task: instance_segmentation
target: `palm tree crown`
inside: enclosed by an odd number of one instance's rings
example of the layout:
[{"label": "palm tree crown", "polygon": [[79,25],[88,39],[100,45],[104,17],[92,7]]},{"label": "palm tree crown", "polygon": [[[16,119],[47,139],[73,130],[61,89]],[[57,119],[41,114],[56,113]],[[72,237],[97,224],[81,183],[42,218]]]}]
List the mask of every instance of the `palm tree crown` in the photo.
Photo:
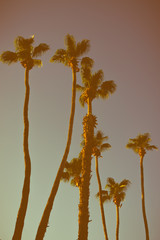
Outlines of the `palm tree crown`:
[{"label": "palm tree crown", "polygon": [[82,59],[81,64],[81,75],[83,87],[77,84],[77,90],[80,90],[82,93],[79,100],[80,100],[81,105],[83,106],[87,103],[89,98],[92,103],[93,99],[101,97],[102,98],[108,98],[109,94],[113,94],[116,89],[116,85],[113,80],[103,82],[104,75],[102,70],[98,70],[97,72],[93,73],[92,74],[92,69],[94,62],[91,58],[87,57],[86,57]]},{"label": "palm tree crown", "polygon": [[90,45],[89,40],[87,40],[85,39],[80,42],[79,42],[76,44],[75,38],[71,35],[67,34],[69,35],[66,35],[64,43],[65,43],[66,49],[57,49],[57,50],[54,55],[51,59],[50,62],[59,62],[64,64],[65,65],[76,69],[76,71],[79,71],[78,66],[78,58],[89,51]]},{"label": "palm tree crown", "polygon": [[42,62],[40,59],[36,59],[34,58],[42,55],[42,54],[48,50],[49,50],[49,46],[47,44],[43,43],[39,44],[38,46],[34,48],[33,46],[34,40],[34,34],[32,37],[28,38],[23,38],[22,36],[18,36],[15,40],[14,42],[15,48],[15,52],[10,51],[6,51],[1,54],[0,59],[3,63],[7,63],[9,65],[13,63],[20,62],[24,68],[26,68],[29,70],[33,68],[35,66],[41,67],[42,66]]},{"label": "palm tree crown", "polygon": [[78,157],[79,158],[73,158],[70,162],[66,162],[62,177],[61,179],[66,182],[69,182],[70,180],[71,185],[74,186],[79,187],[81,179],[82,162],[82,154],[81,151]]},{"label": "palm tree crown", "polygon": [[[120,207],[122,206],[121,202],[124,201],[126,194],[127,193],[125,193],[131,182],[129,180],[125,179],[119,183],[115,182],[116,181],[112,178],[110,177],[108,178],[107,179],[107,183],[105,187],[105,188],[109,190],[109,198],[108,198],[105,200],[109,199],[111,200],[112,199],[116,206]],[[107,193],[108,195],[108,192]]]},{"label": "palm tree crown", "polygon": [[146,152],[147,151],[155,149],[159,149],[154,145],[151,145],[149,144],[151,141],[152,140],[149,133],[143,133],[145,134],[140,134],[135,138],[130,138],[128,144],[127,143],[126,147],[132,149],[133,151],[141,156],[142,155],[144,156]]},{"label": "palm tree crown", "polygon": [[93,142],[93,155],[97,157],[102,157],[101,154],[104,151],[109,149],[110,147],[111,149],[111,145],[108,143],[102,143],[107,140],[108,140],[108,136],[104,136],[104,133],[101,131],[99,129],[94,137]]}]

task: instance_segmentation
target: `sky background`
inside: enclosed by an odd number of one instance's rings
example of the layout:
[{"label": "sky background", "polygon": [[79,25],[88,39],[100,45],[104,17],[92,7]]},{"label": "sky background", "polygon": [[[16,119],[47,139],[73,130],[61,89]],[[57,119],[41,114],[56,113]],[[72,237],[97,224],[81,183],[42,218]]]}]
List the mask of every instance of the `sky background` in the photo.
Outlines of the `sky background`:
[{"label": "sky background", "polygon": [[[0,15],[0,53],[7,50],[14,51],[13,41],[18,36],[29,37],[35,34],[35,45],[44,42],[50,45],[50,50],[42,57],[43,63],[43,69],[34,68],[30,73],[30,86],[29,119],[30,124],[29,135],[29,148],[32,165],[31,185],[29,202],[22,239],[27,240],[35,239],[36,232],[53,183],[63,155],[66,144],[70,112],[72,79],[71,69],[57,63],[49,63],[50,59],[58,48],[64,48],[64,38],[67,33],[72,34],[76,40],[89,39],[91,46],[90,52],[86,55],[95,59],[94,72],[100,69],[104,70],[104,80],[114,80],[117,86],[116,92],[107,100],[94,100],[93,105],[93,114],[97,116],[98,124],[97,128],[103,131],[109,138],[108,142],[112,145],[111,150],[105,152],[99,162],[100,177],[104,189],[107,177],[112,177],[119,182],[125,178],[129,179],[132,183],[126,194],[126,200],[120,210],[120,240],[145,240],[145,233],[141,207],[140,171],[139,164],[139,156],[125,147],[129,138],[134,138],[140,133],[150,132],[153,144],[160,146],[160,112],[159,108],[160,100],[160,49],[159,45],[160,39],[159,25],[160,21],[160,0],[149,0],[47,0],[43,1],[33,0],[1,0]],[[23,107],[25,90],[24,85],[24,70],[19,63],[10,66],[0,63],[0,164],[0,239],[5,240],[10,240],[13,234],[21,197],[21,193],[24,177],[23,138]],[[66,183],[61,182],[54,204],[47,231],[44,240],[51,240],[55,239],[76,240],[78,231],[78,214],[79,190]],[[160,232],[159,224],[160,214],[159,202],[160,198],[160,151],[151,151],[146,154],[144,162],[146,209],[151,240],[159,240]],[[104,236],[101,219],[99,203],[95,197],[98,187],[95,172],[95,163],[92,159],[92,172],[90,206],[89,240],[103,240]],[[81,149],[80,146],[82,130],[82,121],[87,109],[80,106],[78,99],[81,93],[77,93],[74,127],[71,147],[68,160],[78,156]],[[105,213],[109,239],[115,240],[116,216],[116,207],[112,202],[105,204]],[[77,74],[77,83],[81,83],[80,74]]]}]

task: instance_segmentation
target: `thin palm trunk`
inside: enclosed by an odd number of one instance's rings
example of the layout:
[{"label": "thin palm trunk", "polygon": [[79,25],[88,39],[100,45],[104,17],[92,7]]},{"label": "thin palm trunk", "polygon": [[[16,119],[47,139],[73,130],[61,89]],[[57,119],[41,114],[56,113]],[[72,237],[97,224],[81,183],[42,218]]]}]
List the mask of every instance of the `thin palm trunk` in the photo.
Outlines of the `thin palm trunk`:
[{"label": "thin palm trunk", "polygon": [[102,191],[101,182],[99,174],[98,162],[98,158],[96,155],[95,160],[96,172],[97,178],[99,189],[99,199],[101,212],[102,220],[103,227],[105,238],[107,240],[108,240],[107,230],[106,226],[105,217],[103,205],[102,198]]},{"label": "thin palm trunk", "polygon": [[90,103],[90,108],[88,105],[88,114],[84,117],[85,121],[83,119],[83,133],[84,135],[85,145],[82,152],[82,173],[80,189],[80,195],[79,210],[78,221],[79,225],[78,236],[78,240],[87,240],[88,238],[88,224],[90,220],[89,219],[89,205],[90,187],[91,171],[91,167],[92,145],[94,133],[94,126],[92,123],[91,125],[93,117],[91,109],[91,101]]},{"label": "thin palm trunk", "polygon": [[35,240],[42,240],[44,237],[47,227],[50,215],[53,205],[54,200],[60,183],[61,178],[69,152],[70,148],[72,135],[74,118],[75,110],[76,89],[76,71],[73,67],[72,72],[72,76],[73,80],[72,85],[72,100],[71,109],[70,120],[69,125],[67,142],[64,154],[59,168],[53,185],[52,188],[49,198],[42,216],[41,221],[38,228]]},{"label": "thin palm trunk", "polygon": [[120,239],[119,238],[119,207],[120,206],[116,205],[116,211],[117,219],[116,232],[116,240]]},{"label": "thin palm trunk", "polygon": [[31,167],[31,163],[29,153],[28,143],[29,129],[28,113],[29,95],[30,91],[29,82],[29,71],[26,67],[25,72],[25,90],[26,88],[25,94],[24,109],[23,113],[24,121],[24,126],[23,145],[24,156],[25,166],[25,175],[21,201],[20,207],[18,212],[17,219],[14,232],[12,239],[13,240],[19,240],[21,239],[24,223],[26,213],[27,209],[28,202],[30,189],[30,183]]},{"label": "thin palm trunk", "polygon": [[145,203],[144,188],[144,181],[143,166],[143,156],[140,157],[140,161],[141,177],[141,192],[142,206],[142,210],[144,221],[146,236],[146,240],[149,240],[149,231],[148,227],[146,214],[145,207]]},{"label": "thin palm trunk", "polygon": [[91,100],[92,99],[88,98],[88,114],[92,114],[92,105]]}]

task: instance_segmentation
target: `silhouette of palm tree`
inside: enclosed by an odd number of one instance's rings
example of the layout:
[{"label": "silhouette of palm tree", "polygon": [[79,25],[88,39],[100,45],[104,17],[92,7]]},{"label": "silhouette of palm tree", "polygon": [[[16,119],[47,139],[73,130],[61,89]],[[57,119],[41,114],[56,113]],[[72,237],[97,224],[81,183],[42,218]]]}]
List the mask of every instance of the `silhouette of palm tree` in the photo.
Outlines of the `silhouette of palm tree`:
[{"label": "silhouette of palm tree", "polygon": [[72,71],[72,99],[71,110],[69,126],[67,142],[64,154],[59,168],[49,197],[45,208],[38,228],[35,240],[42,240],[44,237],[49,219],[50,214],[53,206],[53,204],[59,185],[67,159],[69,153],[71,142],[73,126],[75,110],[76,87],[76,72],[79,71],[78,66],[78,58],[87,52],[88,52],[90,46],[89,41],[90,40],[82,40],[80,43],[79,41],[76,45],[76,42],[73,36],[68,34],[65,38],[65,41],[66,49],[58,49],[55,53],[53,57],[51,58],[50,62],[59,62],[64,64],[67,66],[71,67]]},{"label": "silhouette of palm tree", "polygon": [[25,170],[25,175],[22,193],[22,196],[20,205],[17,217],[14,233],[12,240],[17,240],[21,239],[27,207],[28,203],[30,188],[31,163],[30,158],[28,144],[29,127],[28,112],[29,96],[30,92],[29,81],[29,71],[35,66],[41,67],[43,62],[39,59],[35,59],[35,57],[42,56],[40,55],[48,50],[49,50],[49,46],[47,44],[43,43],[39,44],[38,46],[34,48],[33,46],[34,40],[34,36],[33,36],[29,38],[23,38],[22,36],[18,36],[15,40],[14,42],[15,46],[15,52],[10,51],[6,51],[1,54],[0,59],[3,63],[11,64],[13,63],[20,62],[21,64],[25,69],[25,97],[23,113],[24,123],[23,147],[24,152]]},{"label": "silhouette of palm tree", "polygon": [[104,141],[108,140],[108,137],[106,136],[104,136],[103,132],[99,131],[98,130],[94,138],[93,156],[94,155],[95,157],[95,163],[97,179],[99,188],[99,195],[98,193],[100,206],[101,211],[102,221],[104,231],[105,239],[108,240],[107,229],[105,220],[105,216],[104,212],[102,196],[102,189],[100,177],[99,172],[98,161],[99,157],[102,157],[101,154],[103,151],[107,150],[112,146],[108,143],[104,143]]},{"label": "silhouette of palm tree", "polygon": [[82,173],[80,189],[79,217],[79,223],[78,240],[88,240],[88,233],[89,211],[88,207],[89,203],[89,194],[90,196],[89,190],[91,175],[91,159],[93,147],[94,131],[96,124],[96,117],[92,113],[92,101],[99,97],[103,98],[107,98],[109,95],[115,91],[116,87],[115,83],[112,81],[107,81],[103,82],[103,73],[102,69],[92,74],[92,69],[94,61],[88,57],[84,57],[81,62],[81,74],[83,87],[77,84],[77,89],[81,91],[82,93],[79,100],[83,107],[86,103],[88,107],[88,114],[84,117],[83,122],[83,128],[84,146],[82,150]]},{"label": "silhouette of palm tree", "polygon": [[142,206],[142,210],[144,222],[145,229],[146,235],[146,240],[149,240],[149,232],[147,220],[145,206],[145,201],[144,184],[144,178],[143,163],[144,157],[146,153],[146,151],[152,150],[154,149],[158,149],[155,145],[151,145],[149,144],[151,140],[150,135],[149,133],[143,133],[145,134],[140,134],[135,138],[130,138],[128,144],[125,146],[130,149],[132,149],[137,155],[138,153],[140,157],[140,161],[141,179],[141,192]]},{"label": "silhouette of palm tree", "polygon": [[124,201],[126,194],[127,193],[125,193],[130,184],[130,181],[126,179],[125,179],[119,183],[115,182],[116,181],[112,178],[111,177],[107,178],[107,183],[105,187],[105,188],[109,190],[109,191],[102,190],[102,196],[103,202],[109,201],[113,200],[113,201],[116,206],[117,223],[116,226],[116,240],[120,239],[119,238],[119,226],[120,222],[119,215],[119,209],[122,205],[122,201]]}]

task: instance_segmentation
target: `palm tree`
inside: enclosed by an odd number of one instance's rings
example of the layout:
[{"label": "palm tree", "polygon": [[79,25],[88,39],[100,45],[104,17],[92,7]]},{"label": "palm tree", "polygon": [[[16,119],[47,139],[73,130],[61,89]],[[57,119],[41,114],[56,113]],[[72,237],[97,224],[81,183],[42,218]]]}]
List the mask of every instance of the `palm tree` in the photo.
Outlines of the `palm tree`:
[{"label": "palm tree", "polygon": [[44,237],[47,227],[49,219],[50,214],[53,206],[53,204],[59,185],[67,159],[69,153],[71,142],[73,126],[74,116],[75,110],[76,88],[76,72],[79,71],[78,66],[79,57],[86,53],[89,50],[90,46],[89,40],[82,40],[80,43],[79,41],[76,45],[76,42],[73,36],[68,34],[65,38],[65,41],[66,49],[58,49],[55,53],[53,57],[51,58],[50,62],[57,62],[62,63],[67,66],[71,67],[72,71],[72,100],[71,109],[70,120],[69,125],[67,142],[64,154],[59,168],[49,197],[40,222],[37,232],[36,236],[36,240],[42,240]]},{"label": "palm tree", "polygon": [[106,136],[104,136],[103,132],[99,131],[98,130],[94,138],[94,140],[93,155],[95,156],[95,160],[96,172],[97,178],[99,189],[99,195],[98,193],[99,199],[101,212],[103,228],[104,230],[105,239],[108,240],[107,230],[106,225],[104,212],[102,196],[102,189],[100,177],[99,173],[98,162],[98,158],[101,157],[102,157],[101,154],[103,151],[107,150],[112,146],[108,143],[102,143],[106,140],[108,140],[108,137]]},{"label": "palm tree", "polygon": [[70,184],[73,186],[78,187],[80,186],[81,178],[82,161],[82,156],[81,151],[78,157],[79,158],[73,158],[70,162],[66,161],[66,162],[62,176],[61,180],[65,181],[63,182],[69,182],[70,180]]},{"label": "palm tree", "polygon": [[119,226],[120,222],[119,215],[119,209],[122,205],[122,201],[124,201],[126,194],[127,193],[125,193],[130,184],[130,181],[126,179],[125,179],[119,183],[115,182],[115,180],[114,179],[110,177],[111,178],[107,178],[107,183],[105,187],[105,188],[109,190],[109,195],[107,190],[102,192],[103,202],[110,200],[114,200],[113,201],[116,206],[117,223],[116,226],[116,240],[120,239],[119,238]]},{"label": "palm tree", "polygon": [[88,113],[83,119],[83,128],[84,146],[82,150],[82,173],[80,189],[80,197],[78,222],[79,222],[78,240],[88,240],[88,233],[89,211],[88,207],[89,203],[89,194],[90,196],[89,190],[91,175],[91,161],[93,149],[94,129],[96,125],[96,117],[92,113],[92,102],[94,99],[99,97],[106,98],[115,91],[116,87],[115,83],[112,81],[107,81],[103,82],[103,72],[104,71],[100,70],[93,74],[91,70],[93,65],[93,60],[87,57],[82,59],[81,64],[81,74],[83,86],[77,85],[78,90],[82,91],[80,98],[80,102],[83,107],[86,103],[88,106]]},{"label": "palm tree", "polygon": [[135,138],[130,138],[128,143],[126,146],[126,147],[131,149],[137,154],[139,154],[140,158],[140,162],[141,180],[141,194],[142,206],[142,210],[144,222],[145,229],[146,235],[146,240],[149,240],[149,232],[147,220],[145,207],[145,203],[144,186],[144,181],[143,164],[144,157],[146,153],[146,151],[147,151],[155,149],[159,149],[154,145],[150,145],[151,138],[149,133],[143,133],[145,134],[140,134]]},{"label": "palm tree", "polygon": [[22,193],[22,196],[20,205],[17,217],[13,238],[11,239],[16,240],[17,240],[21,239],[27,207],[28,203],[30,188],[31,163],[29,152],[28,143],[29,127],[28,112],[29,96],[30,92],[29,81],[29,72],[34,66],[38,66],[38,67],[42,66],[42,62],[40,59],[36,59],[33,57],[37,57],[48,50],[49,50],[49,46],[47,44],[43,43],[39,44],[38,46],[34,48],[33,46],[34,40],[34,36],[27,38],[26,39],[21,36],[18,36],[15,40],[14,42],[15,46],[15,52],[10,51],[6,51],[1,54],[0,59],[3,63],[11,64],[19,61],[21,64],[25,69],[25,97],[23,113],[24,123],[23,147],[24,154],[25,168],[25,175]]}]

